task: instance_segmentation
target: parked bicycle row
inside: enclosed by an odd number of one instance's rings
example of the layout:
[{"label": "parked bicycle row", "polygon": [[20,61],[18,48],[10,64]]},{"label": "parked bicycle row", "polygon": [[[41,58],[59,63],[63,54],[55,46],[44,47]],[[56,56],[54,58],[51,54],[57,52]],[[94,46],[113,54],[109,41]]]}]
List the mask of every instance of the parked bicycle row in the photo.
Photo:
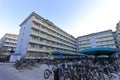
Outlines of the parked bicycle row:
[{"label": "parked bicycle row", "polygon": [[22,71],[26,69],[32,70],[34,66],[35,67],[39,68],[40,65],[37,61],[33,60],[27,60],[23,59],[25,60],[17,60],[14,65],[15,68],[21,72]]},{"label": "parked bicycle row", "polygon": [[66,60],[62,61],[64,60],[40,60],[39,62],[35,60],[24,60],[16,61],[14,65],[14,67],[20,71],[22,71],[26,69],[32,70],[34,68],[32,67],[36,67],[40,68],[38,67],[43,64],[47,64],[48,66],[48,70],[47,68],[44,72],[44,78],[48,80],[51,75],[54,76],[54,80],[118,80],[116,79],[120,80],[120,64],[117,60],[113,60],[111,59],[107,60],[102,58],[103,59],[91,58],[86,58],[84,59],[79,59],[70,61]]},{"label": "parked bicycle row", "polygon": [[120,73],[119,75],[120,69],[120,65],[118,61],[116,60],[110,60],[112,61],[102,59],[100,60],[95,61],[97,60],[95,59],[83,59],[85,60],[77,61],[77,60],[72,62],[66,63],[65,62],[58,65],[58,64],[51,65],[51,67],[50,67],[44,71],[44,77],[45,79],[49,79],[50,76],[54,74],[54,80],[118,80],[116,79],[120,80]]}]

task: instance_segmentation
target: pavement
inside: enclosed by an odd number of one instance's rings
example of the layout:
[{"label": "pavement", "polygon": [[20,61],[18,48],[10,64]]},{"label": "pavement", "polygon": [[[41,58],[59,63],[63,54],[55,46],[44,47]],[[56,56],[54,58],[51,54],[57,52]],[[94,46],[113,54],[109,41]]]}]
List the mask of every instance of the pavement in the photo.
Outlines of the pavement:
[{"label": "pavement", "polygon": [[0,69],[0,79],[3,80],[16,80],[14,79],[18,80],[22,80],[17,77],[18,76],[13,75],[10,73],[6,71],[3,70],[5,69]]},{"label": "pavement", "polygon": [[[40,67],[38,68],[34,68],[31,70],[27,69],[22,71],[23,72],[20,72],[13,67],[13,63],[0,63],[0,80],[2,79],[3,80],[46,80],[48,79],[44,79],[44,75],[42,74],[44,74],[44,70],[48,68],[48,66],[44,64],[40,65]],[[52,75],[48,80],[54,80]]]},{"label": "pavement", "polygon": [[7,69],[9,66],[10,68],[9,64],[0,64],[0,80],[22,80],[20,78],[16,76]]}]

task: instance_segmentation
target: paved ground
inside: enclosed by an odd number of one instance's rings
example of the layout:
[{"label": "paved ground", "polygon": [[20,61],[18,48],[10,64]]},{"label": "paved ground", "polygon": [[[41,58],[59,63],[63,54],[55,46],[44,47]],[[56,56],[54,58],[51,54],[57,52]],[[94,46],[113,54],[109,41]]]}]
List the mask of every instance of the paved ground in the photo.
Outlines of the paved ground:
[{"label": "paved ground", "polygon": [[[45,79],[44,79],[43,74],[45,69],[49,68],[48,67],[47,65],[43,64],[38,68],[35,68],[31,70],[27,70],[29,69],[22,71],[24,72],[20,72],[13,67],[13,63],[0,63],[0,80],[47,80]],[[115,74],[112,75],[114,75],[114,79],[110,79],[113,80],[119,80],[119,76]],[[48,80],[54,80],[52,75]],[[106,80],[108,80],[107,77]]]},{"label": "paved ground", "polygon": [[8,64],[0,64],[0,80],[22,80],[20,78],[16,76],[6,68],[10,67],[10,65]]},{"label": "paved ground", "polygon": [[[0,63],[0,80],[45,80],[43,76],[44,71],[47,67],[47,65],[44,65],[44,64],[39,67],[41,68],[35,68],[32,70],[25,70],[22,72],[20,72],[13,67],[13,64],[9,63]],[[53,80],[53,77],[52,77],[48,80]]]},{"label": "paved ground", "polygon": [[11,74],[11,73],[8,72],[3,70],[4,69],[0,69],[0,79],[3,80],[16,80],[14,79],[18,80],[22,80],[20,79],[16,76]]}]

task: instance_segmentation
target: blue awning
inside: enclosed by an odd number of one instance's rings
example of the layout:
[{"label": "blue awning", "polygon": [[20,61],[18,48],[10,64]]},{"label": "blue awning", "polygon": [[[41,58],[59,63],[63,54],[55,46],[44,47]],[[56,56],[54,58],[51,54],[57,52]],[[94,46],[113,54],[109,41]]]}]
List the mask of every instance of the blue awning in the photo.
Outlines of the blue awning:
[{"label": "blue awning", "polygon": [[87,48],[89,49],[81,50],[80,53],[91,55],[110,55],[116,53],[117,49],[115,48]]}]

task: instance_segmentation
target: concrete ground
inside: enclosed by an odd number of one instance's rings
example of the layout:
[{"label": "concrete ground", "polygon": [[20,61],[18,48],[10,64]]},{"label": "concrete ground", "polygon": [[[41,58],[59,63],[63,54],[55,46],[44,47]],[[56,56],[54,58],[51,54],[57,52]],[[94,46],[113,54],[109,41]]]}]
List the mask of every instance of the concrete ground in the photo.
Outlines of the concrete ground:
[{"label": "concrete ground", "polygon": [[[27,69],[21,72],[20,72],[13,67],[13,63],[0,63],[0,73],[1,77],[0,75],[0,80],[2,79],[5,80],[47,80],[45,79],[44,78],[44,77],[43,73],[44,75],[44,70],[48,68],[48,66],[44,64],[43,64],[38,68],[34,68],[31,70],[29,70]],[[49,80],[53,80],[53,76],[48,79]],[[2,78],[1,76],[4,74],[2,73],[7,73],[5,74],[4,75]],[[6,79],[6,75],[8,78],[9,79]]]}]

